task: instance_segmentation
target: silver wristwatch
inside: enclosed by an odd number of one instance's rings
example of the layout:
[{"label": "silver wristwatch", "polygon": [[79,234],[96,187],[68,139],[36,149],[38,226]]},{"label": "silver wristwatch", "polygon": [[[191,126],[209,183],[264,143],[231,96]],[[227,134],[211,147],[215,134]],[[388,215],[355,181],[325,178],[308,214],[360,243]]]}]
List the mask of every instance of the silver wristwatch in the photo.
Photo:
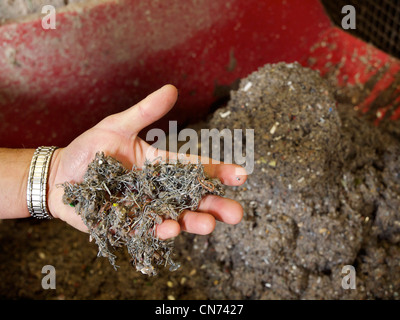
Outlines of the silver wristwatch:
[{"label": "silver wristwatch", "polygon": [[27,189],[27,207],[32,217],[40,219],[51,219],[52,217],[47,206],[47,182],[49,165],[53,154],[57,147],[54,146],[50,147],[40,147],[36,149],[31,162],[29,173]]}]

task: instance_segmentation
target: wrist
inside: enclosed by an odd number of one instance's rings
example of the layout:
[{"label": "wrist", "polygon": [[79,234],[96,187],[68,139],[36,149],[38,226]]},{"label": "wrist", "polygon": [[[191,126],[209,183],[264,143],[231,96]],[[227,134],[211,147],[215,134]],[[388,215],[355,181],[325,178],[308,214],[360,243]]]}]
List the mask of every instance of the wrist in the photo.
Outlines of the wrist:
[{"label": "wrist", "polygon": [[18,195],[18,204],[19,202],[18,208],[21,208],[15,211],[15,216],[9,218],[20,218],[31,217],[27,205],[27,190],[29,175],[30,166],[31,162],[35,149],[25,149],[21,150],[15,151],[21,153],[18,157],[19,164],[21,174],[20,177],[20,189]]},{"label": "wrist", "polygon": [[27,186],[29,174],[30,163],[35,150],[33,149],[18,149],[0,148],[0,191],[0,219],[9,219],[29,217],[30,215],[27,206]]}]

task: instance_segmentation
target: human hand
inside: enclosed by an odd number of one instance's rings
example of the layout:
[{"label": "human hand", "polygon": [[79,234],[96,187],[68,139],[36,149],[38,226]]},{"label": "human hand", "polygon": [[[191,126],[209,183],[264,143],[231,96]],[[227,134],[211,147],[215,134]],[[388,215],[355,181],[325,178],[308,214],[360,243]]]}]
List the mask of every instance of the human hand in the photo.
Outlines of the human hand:
[{"label": "human hand", "polygon": [[[88,232],[87,228],[80,217],[73,208],[65,205],[62,200],[64,189],[56,186],[68,181],[72,183],[82,181],[88,165],[94,158],[97,151],[102,151],[120,161],[127,169],[135,165],[140,168],[149,154],[157,154],[171,157],[173,154],[157,150],[139,137],[138,134],[141,130],[162,117],[172,108],[177,99],[177,89],[171,85],[167,85],[151,94],[134,106],[122,112],[107,117],[92,128],[88,130],[74,140],[65,148],[57,149],[54,153],[51,161],[49,177],[48,206],[51,213],[55,218],[59,218],[81,231]],[[161,240],[177,236],[181,230],[197,234],[207,234],[213,231],[217,220],[230,224],[239,223],[243,215],[243,210],[240,204],[234,200],[212,195],[207,195],[202,199],[196,212],[185,210],[181,215],[179,221],[167,220],[156,227],[156,234]],[[218,177],[222,183],[231,186],[237,186],[243,184],[247,177],[245,169],[237,165],[220,163],[214,164],[204,164],[205,170],[210,177]]]}]

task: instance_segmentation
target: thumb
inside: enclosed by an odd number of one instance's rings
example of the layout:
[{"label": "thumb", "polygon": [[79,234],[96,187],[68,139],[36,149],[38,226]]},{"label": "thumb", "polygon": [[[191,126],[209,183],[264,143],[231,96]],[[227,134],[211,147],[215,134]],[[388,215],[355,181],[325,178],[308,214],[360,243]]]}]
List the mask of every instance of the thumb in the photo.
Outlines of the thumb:
[{"label": "thumb", "polygon": [[122,112],[110,116],[106,118],[97,125],[97,127],[106,127],[115,131],[117,131],[126,136],[135,136],[144,128],[161,118],[172,109],[177,99],[178,93],[176,87],[172,85],[165,85],[156,91],[147,96],[147,97],[132,107]]}]

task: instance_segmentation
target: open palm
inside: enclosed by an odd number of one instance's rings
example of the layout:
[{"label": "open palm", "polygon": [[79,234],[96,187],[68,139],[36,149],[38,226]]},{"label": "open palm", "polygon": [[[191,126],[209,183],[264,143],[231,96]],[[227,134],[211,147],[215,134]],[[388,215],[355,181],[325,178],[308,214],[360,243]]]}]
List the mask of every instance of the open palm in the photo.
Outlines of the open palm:
[{"label": "open palm", "polygon": [[[139,167],[143,166],[147,154],[155,154],[153,147],[138,137],[138,133],[144,128],[165,115],[175,104],[177,97],[177,89],[171,85],[166,85],[126,111],[109,116],[71,142],[66,148],[57,149],[54,154],[51,163],[49,178],[48,205],[51,213],[55,218],[60,218],[81,231],[88,231],[80,216],[76,214],[74,209],[64,204],[62,200],[64,189],[56,186],[68,181],[73,182],[81,182],[88,165],[94,159],[96,152],[101,151],[117,159],[127,168],[131,168],[134,164]],[[178,235],[181,230],[198,234],[207,234],[213,231],[215,226],[215,219],[231,224],[236,224],[241,220],[243,213],[242,207],[236,201],[209,194],[201,200],[198,211],[194,212],[187,210],[182,213],[179,221],[167,220],[157,226],[157,235],[162,239],[170,238]],[[224,184],[233,186],[242,184],[246,179],[246,171],[235,164],[205,164],[205,171],[212,177],[218,177]],[[158,154],[167,155],[162,150]]]}]

